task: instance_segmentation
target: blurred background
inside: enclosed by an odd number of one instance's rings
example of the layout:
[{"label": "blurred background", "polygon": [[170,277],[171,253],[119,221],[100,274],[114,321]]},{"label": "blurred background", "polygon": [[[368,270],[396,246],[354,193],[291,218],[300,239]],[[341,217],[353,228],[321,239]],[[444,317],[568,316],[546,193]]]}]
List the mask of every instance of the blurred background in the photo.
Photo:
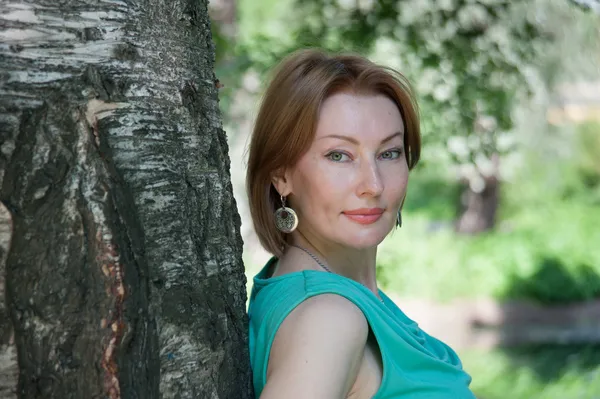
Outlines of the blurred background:
[{"label": "blurred background", "polygon": [[424,330],[455,347],[473,378],[472,388],[479,398],[600,398],[600,1],[564,0],[211,0],[210,6],[217,57],[216,73],[221,85],[221,105],[230,147],[232,182],[242,220],[248,283],[268,258],[253,233],[244,191],[245,151],[269,69],[287,53],[301,47],[316,46],[335,51],[357,51],[377,62],[397,68],[413,82],[421,109],[424,145],[422,161],[411,176],[403,226],[384,241],[378,256],[378,276],[381,286]]}]

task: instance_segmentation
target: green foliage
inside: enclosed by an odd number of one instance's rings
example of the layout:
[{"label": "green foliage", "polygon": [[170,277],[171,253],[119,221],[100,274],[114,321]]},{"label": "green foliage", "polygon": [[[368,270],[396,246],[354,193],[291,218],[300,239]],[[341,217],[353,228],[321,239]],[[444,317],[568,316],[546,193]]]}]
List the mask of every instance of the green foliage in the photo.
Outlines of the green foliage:
[{"label": "green foliage", "polygon": [[437,166],[437,164],[420,164],[411,174],[408,188],[408,192],[405,203],[403,207],[403,211],[409,213],[413,213],[417,212],[431,220],[452,220],[455,216],[456,212],[451,205],[457,203],[461,192],[461,188],[457,181],[445,170]]},{"label": "green foliage", "polygon": [[378,258],[378,277],[385,288],[398,294],[444,300],[460,297],[484,297],[532,299],[544,303],[562,303],[600,297],[600,214],[595,206],[574,202],[561,202],[555,201],[538,206],[534,209],[525,206],[518,212],[510,216],[505,216],[500,228],[493,232],[473,237],[455,236],[450,222],[432,222],[426,213],[418,212],[405,214],[403,228],[393,233],[382,245]]}]

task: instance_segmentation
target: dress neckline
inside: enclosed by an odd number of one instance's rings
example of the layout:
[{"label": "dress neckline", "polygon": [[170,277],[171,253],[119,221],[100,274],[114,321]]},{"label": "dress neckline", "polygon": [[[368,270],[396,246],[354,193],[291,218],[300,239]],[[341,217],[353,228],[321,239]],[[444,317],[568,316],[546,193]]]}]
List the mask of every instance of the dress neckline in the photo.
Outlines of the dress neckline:
[{"label": "dress neckline", "polygon": [[278,259],[273,255],[261,270],[257,273],[253,279],[254,284],[257,284],[263,287],[290,278],[296,277],[300,275],[313,274],[317,273],[321,275],[325,275],[330,276],[335,279],[338,279],[349,282],[363,289],[369,293],[379,302],[387,306],[388,301],[391,301],[379,287],[377,290],[379,297],[365,286],[362,284],[350,278],[334,273],[330,273],[326,271],[309,269],[296,271],[273,277],[266,277],[266,275],[269,270]]}]

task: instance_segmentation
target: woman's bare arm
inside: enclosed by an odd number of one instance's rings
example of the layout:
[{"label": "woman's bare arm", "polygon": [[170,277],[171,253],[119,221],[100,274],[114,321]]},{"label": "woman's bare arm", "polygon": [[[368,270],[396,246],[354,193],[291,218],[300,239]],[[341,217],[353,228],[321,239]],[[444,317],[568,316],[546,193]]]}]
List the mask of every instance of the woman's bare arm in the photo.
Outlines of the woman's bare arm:
[{"label": "woman's bare arm", "polygon": [[364,315],[359,308],[347,299],[335,294],[323,294],[308,299],[302,303],[288,315],[278,330],[270,353],[266,383],[260,399],[277,399],[281,398],[292,399],[301,398],[322,399],[345,398],[352,387],[356,378],[364,352],[369,330],[368,324]]}]

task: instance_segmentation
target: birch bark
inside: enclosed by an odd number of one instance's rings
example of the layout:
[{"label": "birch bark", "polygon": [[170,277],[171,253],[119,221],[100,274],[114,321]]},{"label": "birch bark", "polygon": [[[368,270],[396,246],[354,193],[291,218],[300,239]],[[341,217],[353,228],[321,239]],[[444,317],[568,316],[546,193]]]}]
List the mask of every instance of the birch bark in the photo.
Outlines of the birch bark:
[{"label": "birch bark", "polygon": [[6,234],[0,236],[5,252],[5,306],[0,306],[0,332],[0,358],[16,349],[18,383],[2,390],[20,398],[249,398],[252,392],[248,356],[245,281],[241,256],[240,221],[231,189],[227,140],[221,124],[213,67],[214,49],[211,39],[206,0],[48,0],[0,2],[0,199],[7,211],[1,219]]}]

